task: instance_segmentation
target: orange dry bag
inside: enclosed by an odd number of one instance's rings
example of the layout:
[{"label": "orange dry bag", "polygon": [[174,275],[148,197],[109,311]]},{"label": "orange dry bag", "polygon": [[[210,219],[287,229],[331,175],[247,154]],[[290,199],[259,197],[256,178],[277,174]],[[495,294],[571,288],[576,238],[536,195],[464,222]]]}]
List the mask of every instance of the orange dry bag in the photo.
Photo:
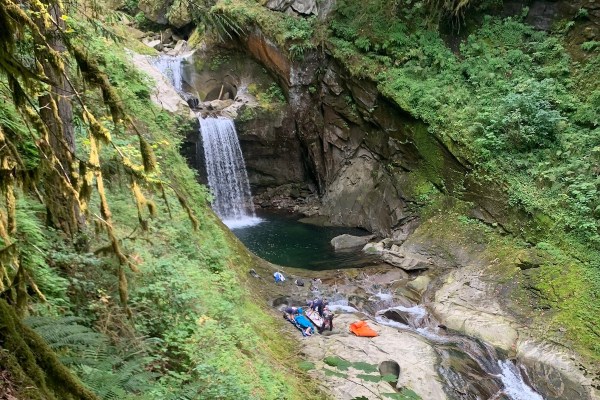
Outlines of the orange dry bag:
[{"label": "orange dry bag", "polygon": [[374,337],[378,336],[377,332],[375,331],[367,325],[366,321],[358,321],[356,322],[351,324],[350,327],[350,331],[356,335],[356,336],[367,337]]}]

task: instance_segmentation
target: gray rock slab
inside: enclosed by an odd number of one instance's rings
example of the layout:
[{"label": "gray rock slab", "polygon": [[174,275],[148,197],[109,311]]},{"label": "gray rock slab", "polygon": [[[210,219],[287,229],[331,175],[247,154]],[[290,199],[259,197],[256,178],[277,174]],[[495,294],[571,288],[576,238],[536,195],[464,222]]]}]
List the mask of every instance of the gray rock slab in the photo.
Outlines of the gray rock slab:
[{"label": "gray rock slab", "polygon": [[364,246],[368,241],[374,238],[374,235],[364,236],[357,236],[346,234],[345,234],[335,237],[331,240],[331,244],[335,250],[347,249],[351,248]]}]

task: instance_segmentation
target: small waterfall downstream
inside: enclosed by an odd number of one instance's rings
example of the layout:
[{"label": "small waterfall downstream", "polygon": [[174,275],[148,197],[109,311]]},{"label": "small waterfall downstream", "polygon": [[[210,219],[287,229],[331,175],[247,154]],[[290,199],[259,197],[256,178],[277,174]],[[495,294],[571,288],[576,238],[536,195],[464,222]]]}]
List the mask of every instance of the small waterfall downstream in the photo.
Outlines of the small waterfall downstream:
[{"label": "small waterfall downstream", "polygon": [[[438,371],[445,381],[448,388],[455,394],[457,399],[472,400],[487,399],[502,400],[543,400],[542,396],[533,390],[527,383],[519,367],[509,360],[505,359],[490,345],[468,336],[456,333],[450,333],[439,327],[435,320],[422,305],[416,304],[409,307],[403,306],[396,306],[382,309],[376,313],[374,320],[380,324],[394,327],[416,333],[432,343],[441,360]],[[403,322],[396,321],[398,315]]]},{"label": "small waterfall downstream", "polygon": [[231,228],[252,225],[257,223],[261,220],[255,216],[248,178],[243,157],[233,121],[225,118],[199,118],[200,130],[209,186],[213,195],[212,208],[223,221],[227,225]]}]

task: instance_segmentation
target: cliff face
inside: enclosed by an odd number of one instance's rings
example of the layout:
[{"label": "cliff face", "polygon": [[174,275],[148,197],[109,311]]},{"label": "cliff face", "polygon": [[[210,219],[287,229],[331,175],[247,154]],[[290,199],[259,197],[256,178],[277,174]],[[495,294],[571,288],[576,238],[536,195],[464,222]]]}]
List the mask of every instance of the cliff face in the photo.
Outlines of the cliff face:
[{"label": "cliff face", "polygon": [[[287,95],[289,106],[278,122],[276,135],[262,134],[252,127],[253,142],[242,143],[248,162],[252,165],[257,142],[277,167],[270,179],[273,185],[292,182],[286,175],[302,176],[290,171],[304,171],[304,181],[314,183],[322,200],[320,211],[336,224],[359,226],[381,235],[404,236],[416,222],[416,209],[426,202],[429,195],[439,190],[475,204],[470,214],[489,223],[497,223],[510,231],[522,229],[526,219],[519,211],[507,209],[508,200],[501,182],[490,184],[484,177],[472,178],[470,164],[460,156],[462,144],[446,139],[443,144],[427,132],[428,126],[410,115],[381,94],[374,82],[351,76],[342,60],[334,60],[326,50],[304,52],[301,59],[293,59],[256,26],[240,38],[239,47],[267,68],[277,79]],[[541,30],[547,30],[570,21],[577,22],[569,28],[566,38],[575,59],[581,51],[581,43],[598,38],[600,11],[595,1],[582,0],[577,2],[553,1],[505,1],[493,11],[496,15],[510,16],[521,15],[528,6],[524,21]],[[449,43],[460,41],[462,36],[479,23],[480,15],[471,12],[466,20],[465,32],[452,32],[447,35]],[[302,157],[292,156],[293,152],[272,152],[282,143],[288,143],[286,150],[299,149]],[[243,142],[246,129],[238,123]],[[543,223],[545,216],[533,216]],[[264,186],[254,188],[261,192]]]},{"label": "cliff face", "polygon": [[304,182],[315,187],[321,196],[321,206],[319,212],[335,224],[361,227],[383,236],[406,237],[418,223],[417,208],[428,201],[428,196],[440,191],[456,195],[475,204],[472,214],[487,221],[504,222],[507,214],[501,193],[490,195],[490,189],[471,177],[468,164],[457,159],[448,148],[428,133],[426,124],[412,117],[381,95],[373,82],[355,79],[336,61],[324,53],[315,51],[305,55],[302,61],[289,60],[279,48],[267,39],[259,30],[254,30],[239,45],[274,74],[287,95],[289,105],[276,120],[261,119],[237,123],[250,177],[256,193],[260,194],[265,187]]}]

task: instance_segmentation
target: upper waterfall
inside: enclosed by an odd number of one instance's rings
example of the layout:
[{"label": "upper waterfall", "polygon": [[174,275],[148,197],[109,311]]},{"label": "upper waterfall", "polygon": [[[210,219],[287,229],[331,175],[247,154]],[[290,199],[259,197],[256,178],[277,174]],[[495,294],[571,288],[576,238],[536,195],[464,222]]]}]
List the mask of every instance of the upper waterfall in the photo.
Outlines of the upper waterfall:
[{"label": "upper waterfall", "polygon": [[165,76],[180,95],[183,91],[183,75],[182,62],[185,57],[181,56],[160,56],[156,57],[152,57],[150,60],[151,64]]},{"label": "upper waterfall", "polygon": [[254,224],[260,221],[255,215],[247,172],[233,121],[225,118],[199,118],[202,143],[205,158],[208,181],[213,197],[212,208],[223,221],[227,225],[232,228]]}]

